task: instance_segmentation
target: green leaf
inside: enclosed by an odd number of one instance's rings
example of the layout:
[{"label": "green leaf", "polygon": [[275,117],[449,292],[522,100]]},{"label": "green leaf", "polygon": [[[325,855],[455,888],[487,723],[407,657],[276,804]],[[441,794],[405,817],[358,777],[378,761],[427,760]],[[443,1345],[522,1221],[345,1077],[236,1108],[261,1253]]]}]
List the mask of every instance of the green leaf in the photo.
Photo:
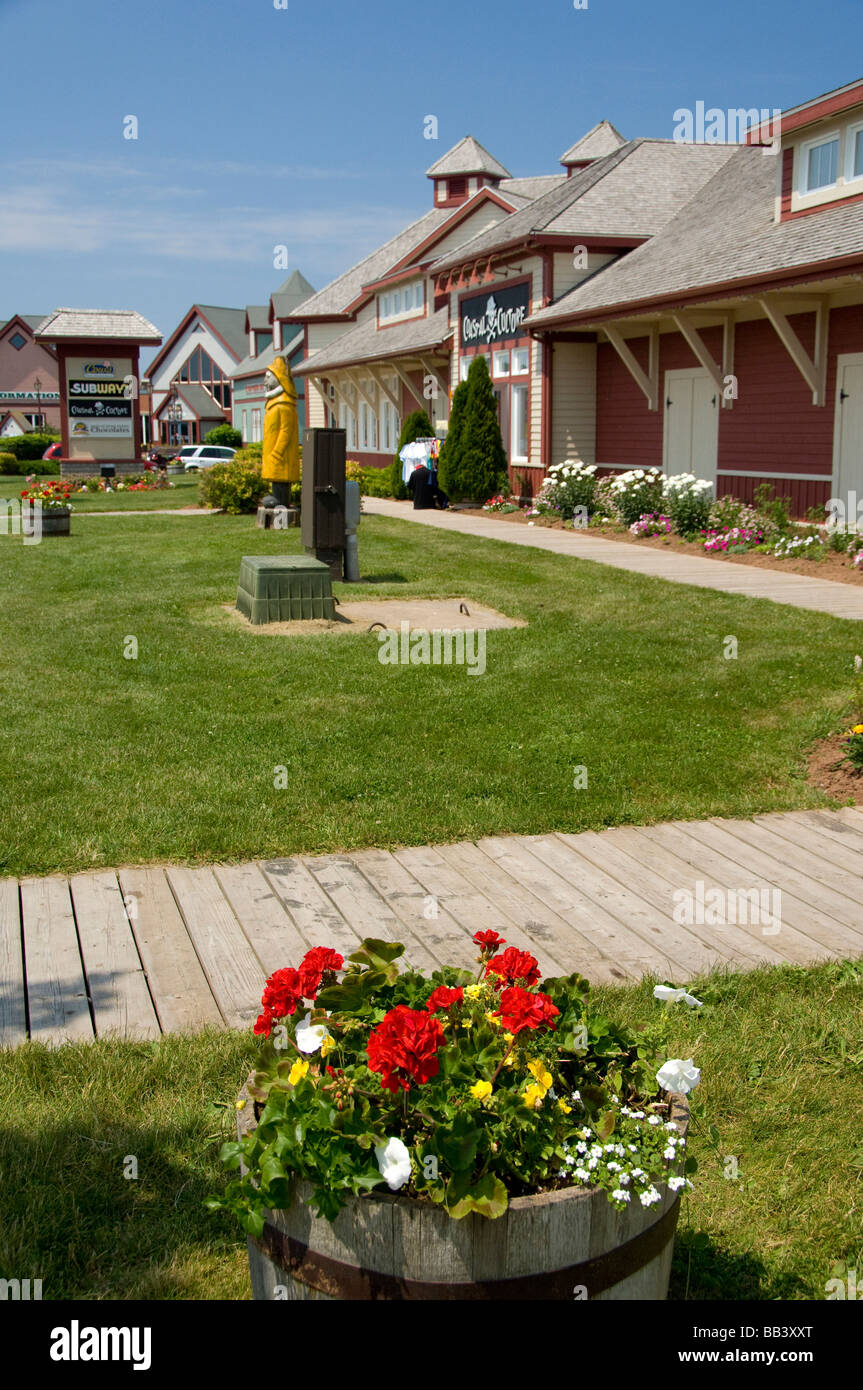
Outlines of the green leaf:
[{"label": "green leaf", "polygon": [[596,1133],[598,1141],[605,1142],[609,1139],[615,1128],[616,1117],[614,1111],[606,1111],[599,1119],[596,1124]]},{"label": "green leaf", "polygon": [[230,1141],[222,1144],[220,1151],[220,1159],[228,1169],[235,1169],[239,1167],[243,1151],[243,1145],[236,1141]]},{"label": "green leaf", "polygon": [[495,1219],[504,1214],[508,1206],[508,1193],[501,1179],[489,1173],[482,1178],[454,1205],[449,1207],[450,1216],[458,1220],[473,1212],[488,1219]]},{"label": "green leaf", "polygon": [[690,1155],[686,1158],[684,1166],[684,1173],[689,1174],[697,1172],[698,1164],[696,1157]]},{"label": "green leaf", "polygon": [[470,1168],[473,1164],[476,1156],[479,1134],[472,1119],[463,1113],[458,1115],[448,1128],[440,1127],[436,1130],[434,1138],[436,1148],[447,1167],[456,1172]]}]

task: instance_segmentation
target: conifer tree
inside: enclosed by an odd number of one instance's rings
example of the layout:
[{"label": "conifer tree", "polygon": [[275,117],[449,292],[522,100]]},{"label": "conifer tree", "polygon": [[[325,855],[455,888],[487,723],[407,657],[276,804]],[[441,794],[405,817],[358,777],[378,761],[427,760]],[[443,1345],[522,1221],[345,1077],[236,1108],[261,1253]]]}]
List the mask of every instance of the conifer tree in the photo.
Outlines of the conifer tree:
[{"label": "conifer tree", "polygon": [[460,490],[460,461],[466,405],[469,388],[466,380],[462,381],[455,389],[452,400],[447,434],[440,451],[439,466],[439,484],[444,493],[456,501],[464,494]]},{"label": "conifer tree", "polygon": [[507,482],[507,461],[501,434],[494,391],[485,358],[479,354],[471,365],[467,380],[468,389],[464,413],[464,422],[459,444],[457,495],[483,503],[502,489]]}]

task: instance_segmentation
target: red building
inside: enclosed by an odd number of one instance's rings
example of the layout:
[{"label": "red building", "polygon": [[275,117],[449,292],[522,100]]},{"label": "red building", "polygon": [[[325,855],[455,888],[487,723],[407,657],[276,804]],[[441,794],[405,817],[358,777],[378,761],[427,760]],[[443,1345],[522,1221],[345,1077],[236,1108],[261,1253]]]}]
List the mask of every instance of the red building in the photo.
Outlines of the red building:
[{"label": "red building", "polygon": [[58,429],[60,425],[60,400],[57,355],[52,346],[34,341],[34,335],[45,315],[15,314],[0,327],[0,436],[18,435],[42,427]]},{"label": "red building", "polygon": [[[653,238],[531,316],[526,326],[552,355],[552,379],[573,342],[595,342],[595,462],[605,470],[656,466],[670,473],[692,472],[715,481],[717,493],[750,500],[760,483],[770,483],[779,495],[790,496],[796,515],[855,490],[863,500],[863,82],[856,82],[783,113],[777,147],[758,144],[759,132],[750,132],[747,145],[734,148],[715,173]],[[563,366],[573,390],[583,378]]]}]

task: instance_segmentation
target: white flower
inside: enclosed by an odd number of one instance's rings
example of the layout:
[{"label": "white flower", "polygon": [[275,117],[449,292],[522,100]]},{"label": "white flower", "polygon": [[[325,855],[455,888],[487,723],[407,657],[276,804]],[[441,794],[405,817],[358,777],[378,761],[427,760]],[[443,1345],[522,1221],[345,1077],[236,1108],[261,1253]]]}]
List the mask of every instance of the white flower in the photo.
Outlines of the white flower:
[{"label": "white flower", "polygon": [[668,1160],[673,1160],[676,1156],[676,1150],[673,1145],[669,1145],[663,1152],[663,1157]]},{"label": "white flower", "polygon": [[607,1165],[608,1171],[616,1173],[621,1171],[621,1165],[618,1163],[613,1161],[609,1161]]},{"label": "white flower", "polygon": [[323,1023],[312,1025],[311,1020],[312,1014],[308,1012],[302,1022],[298,1024],[295,1033],[295,1041],[300,1051],[306,1054],[312,1054],[318,1051],[326,1039],[332,1037]]},{"label": "white flower", "polygon": [[689,1007],[703,1007],[703,1003],[683,989],[677,989],[662,985],[657,985],[653,992],[654,998],[663,1002],[676,1002],[683,999]]},{"label": "white flower", "polygon": [[640,1193],[639,1197],[641,1204],[645,1207],[650,1206],[661,1200],[661,1195],[656,1189],[654,1185],[648,1189]]},{"label": "white flower", "polygon": [[700,1080],[700,1070],[694,1066],[692,1059],[683,1060],[677,1059],[669,1059],[660,1069],[656,1076],[659,1085],[666,1091],[687,1094],[697,1086]]},{"label": "white flower", "polygon": [[590,1181],[591,1175],[589,1171],[582,1167],[578,1167],[575,1171],[574,1176],[580,1181],[585,1182]]},{"label": "white flower", "polygon": [[681,1188],[687,1185],[688,1181],[685,1177],[679,1176],[673,1176],[668,1179],[668,1187],[673,1191],[677,1191]]},{"label": "white flower", "polygon": [[655,1115],[650,1115],[647,1120],[648,1124],[654,1127],[662,1122],[659,1117]]},{"label": "white flower", "polygon": [[611,1193],[612,1199],[625,1202],[629,1202],[631,1199],[630,1193],[622,1188],[618,1188]]},{"label": "white flower", "polygon": [[390,1190],[394,1191],[399,1189],[407,1183],[411,1176],[411,1163],[409,1151],[399,1137],[390,1137],[384,1145],[375,1145],[375,1151],[378,1167]]}]

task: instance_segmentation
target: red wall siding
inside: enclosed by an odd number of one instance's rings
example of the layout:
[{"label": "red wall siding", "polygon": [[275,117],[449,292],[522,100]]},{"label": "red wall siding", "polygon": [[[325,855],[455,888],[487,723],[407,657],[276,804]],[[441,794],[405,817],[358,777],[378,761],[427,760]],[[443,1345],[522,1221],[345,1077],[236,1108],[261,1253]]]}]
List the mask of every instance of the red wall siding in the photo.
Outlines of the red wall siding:
[{"label": "red wall siding", "polygon": [[793,186],[793,165],[794,153],[793,148],[787,148],[782,151],[781,199],[780,208],[780,215],[783,217],[790,212],[791,206]]},{"label": "red wall siding", "polygon": [[[766,319],[737,325],[734,368],[740,394],[732,409],[721,411],[719,430],[719,468],[759,473],[767,480],[778,475],[788,479],[796,473],[823,473],[825,482],[804,482],[781,485],[779,490],[792,496],[795,509],[802,516],[808,507],[821,504],[830,496],[837,354],[863,351],[863,305],[832,311],[830,318],[827,399],[823,407],[812,406],[811,392]],[[662,466],[663,410],[649,412],[645,398],[610,344],[599,344],[597,356],[597,463],[645,467]],[[698,365],[680,334],[667,334],[660,339],[660,388],[667,370]],[[718,478],[719,496],[728,492],[749,500],[760,479]],[[790,320],[806,350],[811,354],[814,340],[814,314],[792,316]],[[721,329],[710,329],[702,335],[715,360],[721,360]],[[647,370],[647,339],[629,343],[640,363]]]}]

